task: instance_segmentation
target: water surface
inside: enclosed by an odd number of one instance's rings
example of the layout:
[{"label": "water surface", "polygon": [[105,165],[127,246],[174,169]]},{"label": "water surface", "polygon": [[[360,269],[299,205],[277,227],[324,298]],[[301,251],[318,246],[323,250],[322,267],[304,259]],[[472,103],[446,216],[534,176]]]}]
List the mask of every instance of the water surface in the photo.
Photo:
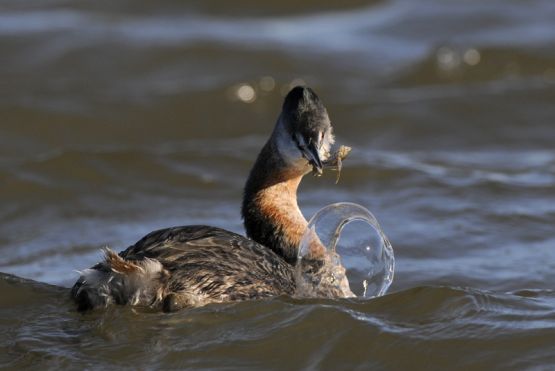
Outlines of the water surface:
[{"label": "water surface", "polygon": [[[13,368],[31,367],[40,363],[47,367],[174,368],[367,368],[388,369],[551,369],[555,364],[555,124],[555,4],[551,1],[350,1],[320,2],[255,1],[187,3],[29,1],[6,0],[0,8],[0,271],[46,284],[0,276],[1,365]],[[243,184],[254,159],[274,125],[285,92],[293,84],[305,82],[314,88],[327,105],[339,141],[354,148],[337,186],[334,173],[304,181],[298,201],[307,217],[326,204],[342,201],[361,203],[375,214],[396,250],[396,277],[388,296],[370,301],[306,301],[283,298],[260,302],[213,306],[168,315],[121,308],[81,316],[75,312],[62,287],[70,287],[79,270],[96,263],[103,245],[121,250],[154,229],[185,224],[210,224],[243,233],[239,210]],[[238,97],[239,87],[253,88],[255,95]]]}]

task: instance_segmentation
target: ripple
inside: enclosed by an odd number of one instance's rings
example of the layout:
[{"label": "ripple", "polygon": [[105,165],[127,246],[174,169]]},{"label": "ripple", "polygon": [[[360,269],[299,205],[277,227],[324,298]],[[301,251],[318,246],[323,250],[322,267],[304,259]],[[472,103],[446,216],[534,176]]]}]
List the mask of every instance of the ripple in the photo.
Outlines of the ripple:
[{"label": "ripple", "polygon": [[350,160],[356,165],[362,162],[366,165],[380,169],[388,169],[404,171],[409,175],[414,173],[423,175],[436,181],[453,186],[467,187],[487,183],[499,184],[527,188],[543,188],[552,187],[555,183],[555,156],[551,151],[537,150],[509,151],[487,151],[459,152],[455,151],[401,152],[367,150],[363,152],[358,151],[354,152]]},{"label": "ripple", "polygon": [[[283,91],[292,83],[304,81],[315,88],[327,104],[339,141],[354,148],[336,187],[333,174],[304,182],[298,200],[307,216],[329,202],[358,202],[375,211],[396,248],[398,267],[392,294],[373,301],[301,301],[288,298],[201,308],[169,315],[120,307],[83,315],[75,313],[65,290],[0,275],[0,332],[0,356],[3,367],[146,369],[220,368],[349,369],[548,369],[554,362],[554,276],[555,168],[553,133],[555,4],[552,0],[467,2],[429,0],[314,2],[240,0],[230,5],[211,0],[196,4],[173,1],[151,5],[141,1],[105,2],[29,1],[5,0],[0,18],[2,101],[0,147],[0,269],[69,286],[75,278],[72,270],[86,267],[99,260],[98,248],[108,244],[119,250],[152,230],[173,225],[204,223],[242,232],[239,208],[243,182],[278,113]],[[241,85],[253,88],[241,96],[250,104],[228,97]]]},{"label": "ripple", "polygon": [[[316,300],[280,299],[208,306],[167,315],[148,311],[117,307],[82,315],[73,312],[65,290],[2,274],[0,278],[0,292],[13,298],[10,306],[0,306],[4,318],[10,320],[0,323],[1,331],[12,334],[12,345],[0,341],[1,348],[7,350],[13,367],[27,361],[17,356],[26,352],[31,359],[41,358],[48,364],[89,364],[100,356],[104,365],[121,366],[156,365],[170,368],[185,365],[203,367],[221,365],[224,359],[229,366],[264,366],[277,362],[292,367],[346,366],[345,357],[355,364],[370,364],[384,367],[423,366],[429,363],[428,350],[440,351],[446,358],[435,360],[441,365],[454,362],[465,367],[483,367],[487,364],[514,368],[527,359],[534,364],[549,362],[555,326],[555,304],[551,290],[529,292],[501,293],[456,287],[423,286],[401,291],[368,301],[350,300]],[[474,357],[468,357],[460,352],[461,343]]]}]

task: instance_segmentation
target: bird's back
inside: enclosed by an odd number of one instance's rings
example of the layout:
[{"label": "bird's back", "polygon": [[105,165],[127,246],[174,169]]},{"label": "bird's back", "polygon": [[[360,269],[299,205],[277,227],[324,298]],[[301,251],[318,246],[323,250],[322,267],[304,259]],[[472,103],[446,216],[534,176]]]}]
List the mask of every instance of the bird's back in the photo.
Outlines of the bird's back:
[{"label": "bird's back", "polygon": [[184,307],[197,306],[213,302],[223,302],[261,298],[280,295],[290,295],[294,293],[295,287],[293,267],[268,248],[237,234],[218,228],[199,225],[169,228],[152,232],[118,255],[108,251],[104,261],[83,272],[81,279],[75,285],[72,292],[81,309],[89,309],[114,302],[118,304],[137,304],[153,306],[161,306],[166,310],[176,310]]}]

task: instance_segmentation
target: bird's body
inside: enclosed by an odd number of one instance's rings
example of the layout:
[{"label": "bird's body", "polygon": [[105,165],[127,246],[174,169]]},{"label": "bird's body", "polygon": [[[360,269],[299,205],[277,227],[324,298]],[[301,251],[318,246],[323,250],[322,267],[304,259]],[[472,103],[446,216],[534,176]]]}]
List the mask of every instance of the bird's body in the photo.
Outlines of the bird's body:
[{"label": "bird's body", "polygon": [[[294,294],[296,289],[295,266],[298,245],[308,223],[297,205],[297,188],[303,176],[311,171],[322,172],[322,162],[327,159],[333,139],[330,122],[324,106],[311,89],[296,87],[288,94],[274,131],[259,155],[246,183],[242,211],[248,238],[216,227],[200,226],[175,227],[152,232],[119,254],[107,249],[103,261],[84,271],[72,290],[72,296],[82,311],[112,304],[142,305],[160,308],[167,311],[219,302],[236,301]],[[325,296],[342,296],[336,289],[326,291]]]},{"label": "bird's body", "polygon": [[[165,229],[153,232],[117,255],[110,251],[106,251],[106,260],[91,268],[92,273],[101,272],[98,276],[101,281],[96,285],[101,288],[94,291],[82,291],[82,281],[77,283],[74,288],[74,295],[81,310],[113,304],[125,304],[161,307],[167,311],[219,302],[247,300],[282,295],[292,295],[295,290],[293,267],[272,251],[245,237],[219,228],[204,226],[186,226]],[[80,297],[83,292],[87,292],[86,296]]]}]

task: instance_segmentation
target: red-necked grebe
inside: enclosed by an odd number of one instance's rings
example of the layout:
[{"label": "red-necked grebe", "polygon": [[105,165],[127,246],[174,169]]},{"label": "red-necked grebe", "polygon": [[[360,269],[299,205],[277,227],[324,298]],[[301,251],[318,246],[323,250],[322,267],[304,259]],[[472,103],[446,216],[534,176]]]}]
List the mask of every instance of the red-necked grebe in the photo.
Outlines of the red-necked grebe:
[{"label": "red-necked grebe", "polygon": [[84,270],[70,292],[81,311],[106,306],[111,303],[157,307],[169,311],[216,302],[226,302],[294,294],[296,286],[294,265],[298,253],[297,249],[308,223],[297,205],[297,189],[303,176],[312,171],[322,173],[323,164],[330,155],[330,148],[334,141],[331,124],[326,109],[318,97],[309,87],[294,87],[286,97],[281,112],[271,136],[260,152],[246,183],[242,207],[242,214],[248,238],[219,228],[196,225],[170,228],[152,232],[119,254],[107,249],[105,259],[91,268]]}]

